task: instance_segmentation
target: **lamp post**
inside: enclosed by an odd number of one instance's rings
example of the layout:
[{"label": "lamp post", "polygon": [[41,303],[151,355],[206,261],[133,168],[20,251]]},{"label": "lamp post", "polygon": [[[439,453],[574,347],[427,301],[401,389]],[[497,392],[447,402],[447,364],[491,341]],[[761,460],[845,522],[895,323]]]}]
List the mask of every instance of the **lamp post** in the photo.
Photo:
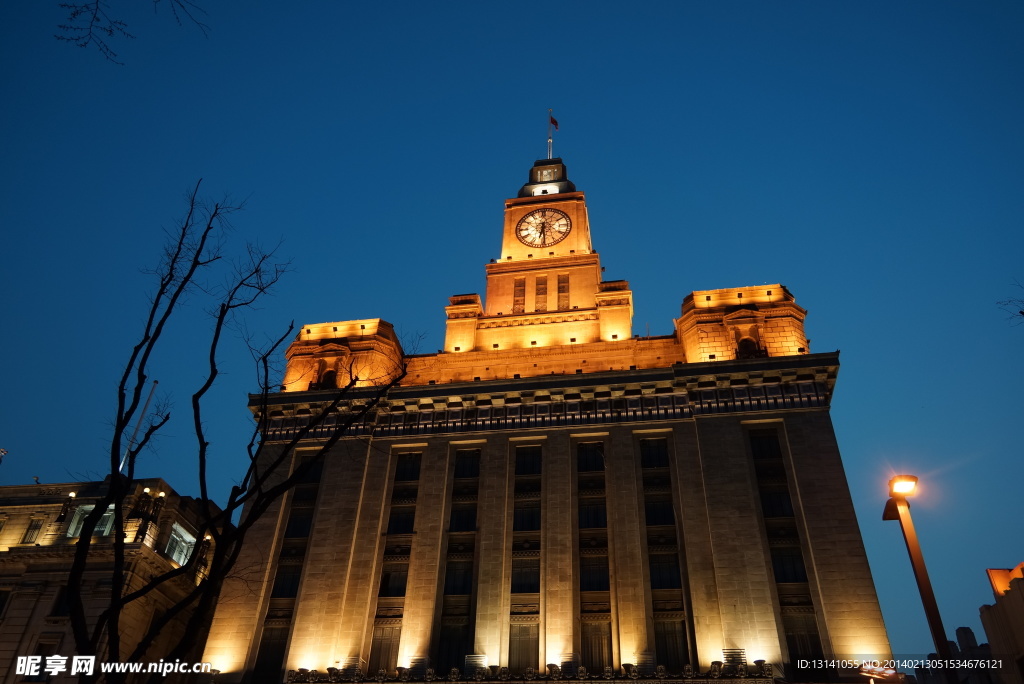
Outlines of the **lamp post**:
[{"label": "lamp post", "polygon": [[[898,475],[889,480],[890,497],[885,506],[882,520],[899,520],[921,597],[922,602],[938,657],[947,665],[951,659],[949,645],[925,564],[920,546],[911,517],[907,497],[915,494],[918,478],[912,475]],[[957,684],[958,679],[954,670],[942,667],[949,684]]]}]

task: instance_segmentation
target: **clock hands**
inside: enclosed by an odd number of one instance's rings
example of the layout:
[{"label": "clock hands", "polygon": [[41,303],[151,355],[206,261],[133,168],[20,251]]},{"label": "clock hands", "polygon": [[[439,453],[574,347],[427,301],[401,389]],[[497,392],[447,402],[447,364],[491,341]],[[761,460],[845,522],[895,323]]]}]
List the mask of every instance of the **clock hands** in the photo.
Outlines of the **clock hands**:
[{"label": "clock hands", "polygon": [[516,231],[517,238],[524,244],[533,247],[546,247],[561,242],[571,232],[571,221],[565,213],[554,209],[538,209],[521,218]]}]

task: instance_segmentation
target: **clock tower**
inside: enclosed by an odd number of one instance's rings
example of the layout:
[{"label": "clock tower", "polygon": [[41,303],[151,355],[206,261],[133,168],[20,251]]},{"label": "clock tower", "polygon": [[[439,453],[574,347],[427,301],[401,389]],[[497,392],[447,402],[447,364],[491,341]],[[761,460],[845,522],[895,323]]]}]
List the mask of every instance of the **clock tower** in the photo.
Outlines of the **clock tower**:
[{"label": "clock tower", "polygon": [[445,352],[461,352],[543,347],[630,339],[631,335],[632,295],[625,281],[602,282],[599,254],[593,251],[585,197],[568,178],[565,166],[560,158],[537,160],[516,198],[506,199],[501,257],[486,266],[487,285],[483,302],[477,294],[452,296],[448,311]]},{"label": "clock tower", "polygon": [[640,676],[666,684],[773,684],[776,678],[852,682],[856,672],[797,668],[801,661],[886,660],[891,654],[829,415],[839,353],[810,353],[803,323],[806,313],[781,283],[694,291],[684,297],[670,333],[632,337],[632,294],[626,281],[605,281],[591,238],[585,198],[570,181],[560,158],[536,161],[518,195],[506,200],[500,254],[487,265],[485,293],[452,296],[447,307],[445,349],[438,353],[406,355],[389,322],[372,318],[303,325],[288,350],[281,392],[250,396],[263,439],[261,473],[309,458],[316,466],[255,523],[240,551],[238,567],[252,570],[226,579],[203,658],[219,670],[218,684],[315,684],[321,680],[426,682],[450,672],[449,681],[521,684],[562,679],[628,684]]}]

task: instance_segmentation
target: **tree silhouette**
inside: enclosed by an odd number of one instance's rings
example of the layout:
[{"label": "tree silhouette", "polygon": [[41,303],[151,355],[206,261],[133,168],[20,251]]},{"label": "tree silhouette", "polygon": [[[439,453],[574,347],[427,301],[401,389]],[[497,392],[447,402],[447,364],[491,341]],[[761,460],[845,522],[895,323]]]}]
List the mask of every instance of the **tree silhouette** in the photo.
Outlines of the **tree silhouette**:
[{"label": "tree silhouette", "polygon": [[[239,208],[224,203],[208,204],[199,198],[200,181],[189,193],[185,215],[170,237],[159,266],[154,272],[157,283],[143,327],[131,351],[118,384],[106,490],[83,519],[68,580],[67,598],[76,651],[82,655],[95,655],[108,662],[185,658],[192,654],[205,630],[224,580],[233,572],[243,541],[251,528],[280,498],[322,462],[323,456],[351,427],[372,415],[380,401],[405,376],[404,360],[398,357],[380,377],[360,379],[351,371],[346,382],[312,409],[308,422],[279,450],[264,452],[262,436],[269,420],[268,399],[272,391],[272,362],[294,330],[294,324],[265,348],[258,349],[249,343],[259,376],[259,393],[251,396],[251,403],[260,407],[248,447],[248,465],[221,508],[211,498],[207,478],[209,443],[204,429],[203,411],[207,395],[219,377],[218,355],[226,330],[238,314],[250,309],[277,284],[289,265],[275,261],[274,252],[249,244],[233,263],[225,254],[227,217]],[[201,553],[193,552],[182,566],[150,575],[139,589],[128,591],[125,530],[126,500],[132,493],[137,459],[172,416],[165,408],[146,416],[143,401],[153,355],[168,343],[164,332],[190,299],[207,303],[213,319],[208,338],[201,340],[207,361],[190,402],[197,460],[198,508],[197,539],[209,538]],[[179,578],[195,578],[186,595],[156,617],[131,651],[122,647],[121,617],[127,607]],[[88,615],[83,601],[82,580],[86,572],[95,570],[90,557],[108,558],[112,548],[113,563],[108,567],[110,584],[91,591],[90,599],[101,591],[104,608],[98,618]],[[187,628],[168,653],[151,653],[151,647],[172,621],[187,619]],[[323,441],[313,457],[293,466],[290,456],[294,447],[314,430]],[[371,398],[354,411],[338,414],[338,405],[358,383],[364,386],[359,396],[365,397],[367,380],[373,389]],[[108,542],[94,539],[93,533],[108,509],[113,511],[113,530]],[[129,426],[141,418],[145,425],[138,440],[126,437]],[[108,673],[101,676],[114,683],[125,681],[125,673]]]},{"label": "tree silhouette", "polygon": [[[65,2],[58,5],[67,12],[66,22],[58,26],[59,32],[54,38],[84,48],[94,47],[108,60],[117,64],[123,64],[118,59],[118,54],[111,45],[117,39],[132,39],[136,37],[129,32],[127,22],[110,14],[108,3],[97,0],[86,2]],[[174,19],[179,25],[190,23],[207,36],[209,27],[199,18],[206,13],[199,5],[189,0],[166,0]],[[163,0],[152,0],[154,9],[158,9]]]}]

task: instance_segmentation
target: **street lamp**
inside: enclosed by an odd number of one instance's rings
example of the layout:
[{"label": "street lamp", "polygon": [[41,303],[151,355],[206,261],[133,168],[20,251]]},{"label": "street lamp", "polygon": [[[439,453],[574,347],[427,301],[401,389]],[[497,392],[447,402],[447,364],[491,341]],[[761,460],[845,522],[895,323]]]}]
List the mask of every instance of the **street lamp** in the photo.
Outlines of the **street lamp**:
[{"label": "street lamp", "polygon": [[927,619],[938,657],[943,661],[943,670],[950,684],[957,684],[956,672],[948,667],[951,656],[949,645],[927,571],[920,546],[911,517],[907,497],[915,493],[918,479],[915,475],[897,475],[889,481],[890,495],[883,512],[882,520],[899,520],[905,540]]}]

